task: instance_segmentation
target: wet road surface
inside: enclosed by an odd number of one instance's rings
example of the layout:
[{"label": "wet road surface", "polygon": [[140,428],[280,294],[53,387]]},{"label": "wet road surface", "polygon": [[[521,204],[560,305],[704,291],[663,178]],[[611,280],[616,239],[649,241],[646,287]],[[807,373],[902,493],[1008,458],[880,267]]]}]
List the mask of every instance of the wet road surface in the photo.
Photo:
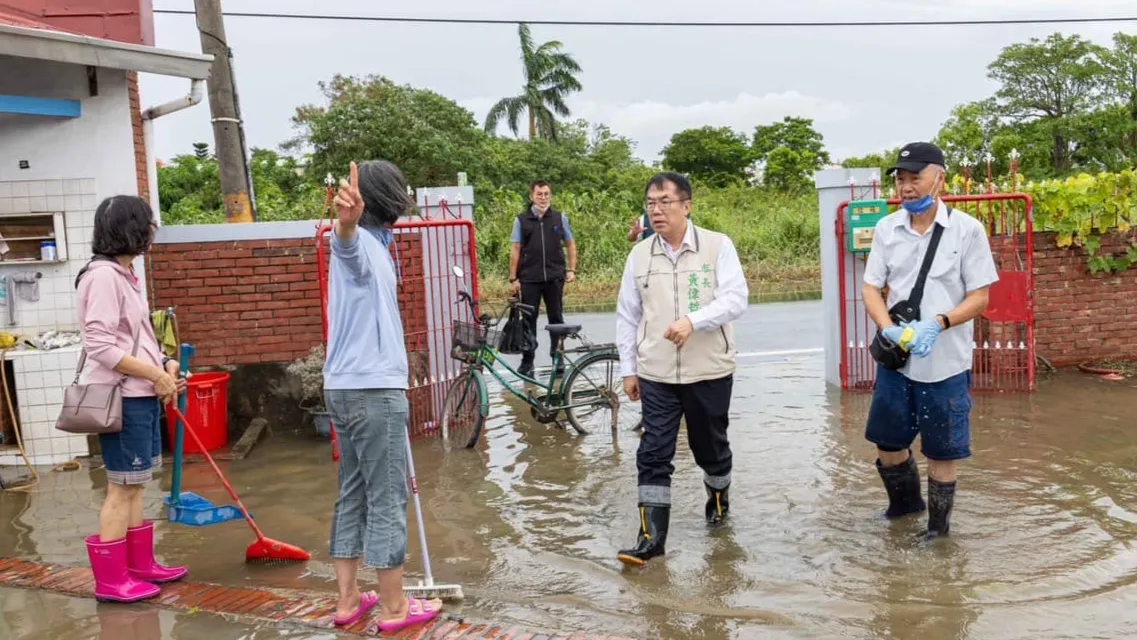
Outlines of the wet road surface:
[{"label": "wet road surface", "polygon": [[274,626],[255,628],[246,623],[226,621],[220,617],[204,613],[178,613],[145,606],[126,606],[98,603],[93,600],[0,587],[0,638],[7,640],[43,639],[62,640],[335,640],[348,637],[329,632],[321,633],[305,630],[282,629]]},{"label": "wet road surface", "polygon": [[[635,433],[581,435],[532,422],[526,405],[498,390],[484,437],[474,450],[447,451],[434,439],[414,444],[436,582],[462,584],[468,600],[452,610],[466,616],[552,630],[666,639],[829,638],[1120,638],[1137,629],[1137,466],[1137,386],[1133,381],[1107,382],[1073,371],[1042,380],[1036,396],[977,395],[972,420],[974,458],[962,467],[951,537],[926,548],[914,541],[924,522],[919,516],[891,523],[879,518],[886,498],[873,466],[874,450],[862,437],[869,395],[839,393],[822,382],[819,302],[753,306],[735,331],[743,354],[736,377],[730,433],[735,460],[731,526],[712,533],[704,527],[702,476],[681,436],[675,461],[674,501],[667,557],[636,571],[623,568],[614,555],[636,535]],[[189,563],[195,581],[334,590],[326,546],[336,477],[327,442],[309,436],[276,434],[242,462],[220,463],[268,536],[305,547],[314,554],[308,566],[246,567],[242,553],[253,536],[242,522],[200,529],[158,523],[159,551],[167,562]],[[94,531],[104,483],[101,470],[46,474],[38,493],[0,497],[0,554],[52,563],[85,564],[81,536]],[[94,603],[76,601],[58,608],[52,596],[24,594],[26,604],[12,605],[11,592],[0,591],[4,621],[21,638],[70,640],[96,637],[101,618]],[[162,613],[164,638],[229,638],[232,622]],[[229,499],[204,463],[186,468],[185,487],[222,504]],[[612,315],[578,316],[596,342],[612,340]],[[147,515],[159,516],[168,470],[147,489]],[[421,579],[421,556],[411,516],[409,579]],[[231,638],[277,637],[274,629],[260,629]],[[332,637],[292,631],[288,638]]]}]

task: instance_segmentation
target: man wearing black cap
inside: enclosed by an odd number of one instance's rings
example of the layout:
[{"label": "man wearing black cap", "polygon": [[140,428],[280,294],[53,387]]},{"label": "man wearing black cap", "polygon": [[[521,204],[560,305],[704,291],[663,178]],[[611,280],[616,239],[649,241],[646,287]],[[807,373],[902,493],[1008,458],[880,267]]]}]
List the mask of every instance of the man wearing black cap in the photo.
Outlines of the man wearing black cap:
[{"label": "man wearing black cap", "polygon": [[[948,207],[939,197],[945,183],[946,167],[942,151],[933,144],[920,142],[905,145],[887,174],[892,175],[903,207],[877,223],[864,275],[863,298],[866,309],[880,330],[873,347],[878,366],[865,437],[878,446],[877,468],[889,496],[888,519],[929,510],[927,538],[948,534],[956,485],[957,461],[970,457],[969,413],[972,406],[970,392],[973,351],[973,320],[988,307],[988,287],[999,279],[984,226],[970,215]],[[910,447],[918,433],[921,437],[921,450],[928,462],[928,504],[922,497],[918,467]],[[922,292],[917,285],[922,271],[926,272]],[[908,326],[915,332],[908,340],[903,336]],[[887,303],[881,293],[886,285],[889,289]]]}]

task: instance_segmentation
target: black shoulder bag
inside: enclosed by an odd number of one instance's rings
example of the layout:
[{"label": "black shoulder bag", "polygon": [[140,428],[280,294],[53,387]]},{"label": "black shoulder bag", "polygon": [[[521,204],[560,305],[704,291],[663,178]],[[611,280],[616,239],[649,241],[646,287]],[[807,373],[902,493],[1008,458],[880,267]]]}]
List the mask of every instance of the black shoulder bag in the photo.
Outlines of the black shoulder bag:
[{"label": "black shoulder bag", "polygon": [[498,352],[504,354],[521,354],[534,351],[538,345],[535,333],[526,320],[522,311],[516,307],[512,307],[509,317],[502,331],[502,340],[498,348]]},{"label": "black shoulder bag", "polygon": [[[889,310],[889,315],[895,325],[899,325],[906,322],[920,321],[920,308],[927,276],[929,272],[944,229],[939,223],[935,223],[932,236],[919,271],[916,282],[908,298],[898,302]],[[908,362],[910,355],[908,351],[884,337],[879,328],[870,346],[870,355],[887,370],[899,370]],[[952,211],[949,206],[947,212],[950,217]]]}]

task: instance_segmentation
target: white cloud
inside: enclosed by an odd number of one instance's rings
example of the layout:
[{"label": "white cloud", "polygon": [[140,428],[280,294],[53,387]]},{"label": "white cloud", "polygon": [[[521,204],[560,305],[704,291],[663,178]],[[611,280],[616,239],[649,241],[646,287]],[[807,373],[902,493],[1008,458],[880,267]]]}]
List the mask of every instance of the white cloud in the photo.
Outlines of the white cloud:
[{"label": "white cloud", "polygon": [[[751,134],[755,126],[779,121],[787,115],[813,118],[815,126],[820,129],[826,125],[846,121],[856,115],[853,108],[841,102],[801,94],[795,90],[756,96],[741,92],[733,100],[704,101],[688,104],[671,104],[650,100],[622,104],[583,100],[569,101],[573,119],[582,118],[592,122],[606,124],[616,133],[630,137],[638,143],[637,155],[646,161],[654,160],[673,134],[685,129],[706,126],[728,126],[747,135]],[[486,97],[460,101],[481,121],[495,100]],[[506,131],[504,123],[500,131]]]}]

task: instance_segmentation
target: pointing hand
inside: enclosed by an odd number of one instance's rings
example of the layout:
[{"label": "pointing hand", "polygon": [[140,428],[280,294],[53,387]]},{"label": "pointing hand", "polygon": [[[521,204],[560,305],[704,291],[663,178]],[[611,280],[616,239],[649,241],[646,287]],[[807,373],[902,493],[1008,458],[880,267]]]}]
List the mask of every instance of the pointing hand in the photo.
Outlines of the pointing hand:
[{"label": "pointing hand", "polygon": [[360,194],[358,186],[359,177],[358,168],[355,162],[350,163],[350,182],[341,179],[339,189],[334,199],[334,203],[340,225],[353,228],[358,222],[364,210],[364,203]]}]

